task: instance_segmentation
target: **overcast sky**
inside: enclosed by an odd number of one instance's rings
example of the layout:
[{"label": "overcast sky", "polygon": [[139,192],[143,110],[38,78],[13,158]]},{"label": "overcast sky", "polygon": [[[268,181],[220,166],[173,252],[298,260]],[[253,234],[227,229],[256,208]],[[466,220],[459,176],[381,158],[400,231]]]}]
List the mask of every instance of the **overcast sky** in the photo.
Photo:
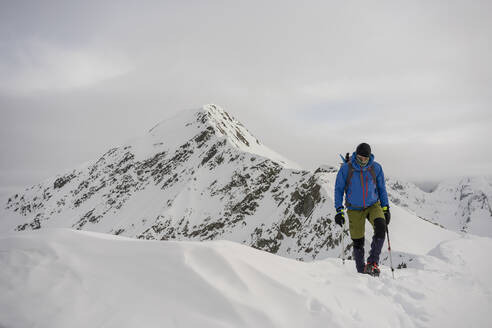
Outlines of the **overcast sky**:
[{"label": "overcast sky", "polygon": [[492,109],[492,42],[492,1],[133,1],[43,1],[1,0],[0,8],[0,192],[19,189],[97,158],[108,149],[145,132],[156,123],[177,111],[212,103],[220,105],[237,118],[265,144],[311,170],[323,163],[338,163],[338,154],[353,151],[358,143],[367,141],[387,174],[415,181],[436,180],[457,176],[492,174]]}]

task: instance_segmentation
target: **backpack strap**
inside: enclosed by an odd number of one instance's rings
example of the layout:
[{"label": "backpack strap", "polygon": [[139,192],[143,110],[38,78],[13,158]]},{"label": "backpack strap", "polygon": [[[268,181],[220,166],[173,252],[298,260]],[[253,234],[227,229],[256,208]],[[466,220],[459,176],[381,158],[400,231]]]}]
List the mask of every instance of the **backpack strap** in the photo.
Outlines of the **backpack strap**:
[{"label": "backpack strap", "polygon": [[377,190],[377,181],[376,176],[373,165],[371,165],[368,169],[368,170],[370,173],[372,177],[374,184],[376,187]]},{"label": "backpack strap", "polygon": [[351,162],[349,160],[348,165],[348,173],[344,190],[345,195],[346,194],[351,180],[353,175],[354,169]]},{"label": "backpack strap", "polygon": [[[351,163],[352,162],[348,162],[348,173],[344,190],[345,192],[346,193],[351,180],[353,175],[354,169]],[[371,165],[368,169],[369,172],[373,180],[373,182],[377,189],[377,180],[375,171],[373,166]]]}]

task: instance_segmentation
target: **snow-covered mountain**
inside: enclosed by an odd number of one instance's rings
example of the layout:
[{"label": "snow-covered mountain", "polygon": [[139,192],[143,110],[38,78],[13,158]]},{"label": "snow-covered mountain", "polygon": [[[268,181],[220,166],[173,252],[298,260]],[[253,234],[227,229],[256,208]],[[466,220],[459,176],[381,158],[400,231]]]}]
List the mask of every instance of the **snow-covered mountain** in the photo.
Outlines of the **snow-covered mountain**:
[{"label": "snow-covered mountain", "polygon": [[[396,280],[392,280],[386,246],[381,257],[382,276],[378,279],[355,273],[355,265],[350,259],[351,244],[346,225],[344,231],[333,222],[333,188],[338,167],[324,165],[313,172],[303,170],[264,145],[233,117],[216,105],[208,105],[197,111],[186,111],[158,124],[142,137],[110,150],[95,161],[31,187],[9,198],[0,213],[0,327],[163,327],[368,327],[489,327],[488,310],[492,306],[491,263],[487,258],[492,250],[492,240],[458,232],[463,231],[489,235],[491,179],[468,179],[441,184],[433,193],[425,193],[413,184],[387,177],[392,213],[390,228],[393,265],[407,270],[396,270]],[[366,250],[368,250],[373,230],[366,224]],[[290,259],[319,260],[307,263]],[[343,255],[348,259],[345,264],[338,258]]]},{"label": "snow-covered mountain", "polygon": [[435,190],[429,193],[423,191],[414,184],[391,178],[387,178],[387,187],[390,201],[394,204],[407,209],[421,218],[442,226],[450,230],[470,233],[482,236],[492,237],[492,177],[483,176],[481,177],[474,177],[450,179],[440,183]]},{"label": "snow-covered mountain", "polygon": [[89,232],[59,229],[32,232],[0,234],[0,327],[16,328],[25,327],[56,328],[75,327],[219,327],[306,328],[329,327],[403,327],[407,328],[464,327],[484,328],[490,326],[489,312],[492,305],[492,282],[489,276],[492,264],[488,259],[492,246],[492,239],[466,235],[440,243],[424,255],[417,256],[406,270],[397,270],[394,281],[388,267],[382,267],[382,274],[378,279],[355,273],[354,262],[331,258],[320,261],[302,262],[284,258],[227,241],[200,242],[146,241]]},{"label": "snow-covered mountain", "polygon": [[[333,221],[333,187],[338,167],[322,166],[314,172],[307,171],[266,147],[239,122],[218,106],[207,105],[199,110],[185,111],[156,125],[145,135],[109,151],[93,162],[45,181],[9,198],[0,217],[0,231],[20,231],[59,227],[101,232],[143,239],[168,240],[202,240],[223,239],[237,242],[287,257],[306,260],[351,254],[347,229],[343,232]],[[409,262],[415,254],[423,254],[450,235],[437,226],[417,218],[413,213],[420,208],[420,198],[429,196],[415,186],[389,179],[388,184],[393,215],[392,230],[401,231],[397,241],[406,247],[400,248],[400,264]],[[440,221],[440,216],[433,217],[424,212],[423,219]],[[425,202],[430,210],[438,201],[433,200]],[[368,227],[366,243],[370,243],[372,229]],[[409,235],[408,231],[416,231],[420,238]],[[400,210],[398,206],[406,207],[410,212]],[[388,255],[383,254],[383,264]]]},{"label": "snow-covered mountain", "polygon": [[299,259],[313,259],[321,252],[328,253],[340,244],[341,233],[332,223],[333,208],[324,178],[337,172],[335,168],[329,167],[317,173],[300,170],[298,166],[266,147],[239,122],[218,106],[206,105],[201,110],[186,111],[153,127],[146,135],[120,147],[111,149],[95,162],[45,181],[9,198],[0,225],[2,231],[63,227],[102,232],[131,237],[162,240],[177,239],[198,240],[225,239],[235,241],[261,249]]}]

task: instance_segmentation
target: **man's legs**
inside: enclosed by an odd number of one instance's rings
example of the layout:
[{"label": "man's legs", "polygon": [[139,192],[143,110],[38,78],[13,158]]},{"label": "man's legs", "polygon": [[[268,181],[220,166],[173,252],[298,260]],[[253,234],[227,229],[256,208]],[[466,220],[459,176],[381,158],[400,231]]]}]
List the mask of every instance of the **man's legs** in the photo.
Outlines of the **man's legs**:
[{"label": "man's legs", "polygon": [[351,237],[353,241],[353,257],[355,261],[357,271],[360,273],[363,273],[365,264],[364,257],[364,242],[365,220],[366,215],[365,211],[348,210],[347,212],[349,220],[349,228]]},{"label": "man's legs", "polygon": [[365,253],[364,249],[364,245],[365,239],[363,238],[365,237],[357,239],[353,239],[353,257],[355,261],[357,272],[362,273],[364,272],[365,263],[364,258]]}]

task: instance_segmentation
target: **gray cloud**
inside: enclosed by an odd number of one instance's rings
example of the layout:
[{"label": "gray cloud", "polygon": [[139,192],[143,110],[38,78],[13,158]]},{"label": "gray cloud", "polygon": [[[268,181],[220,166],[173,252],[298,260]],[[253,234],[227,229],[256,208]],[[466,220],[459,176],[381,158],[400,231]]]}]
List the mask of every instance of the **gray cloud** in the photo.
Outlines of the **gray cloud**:
[{"label": "gray cloud", "polygon": [[[353,2],[311,1],[302,5],[295,1],[89,1],[85,2],[51,1],[11,1],[0,4],[0,109],[1,119],[0,170],[6,174],[15,168],[39,174],[27,174],[32,182],[96,157],[108,148],[146,131],[158,121],[178,110],[213,102],[222,106],[237,117],[266,144],[308,168],[313,168],[321,163],[338,161],[338,153],[352,150],[362,140],[370,142],[388,174],[421,180],[463,175],[492,174],[488,143],[491,137],[492,69],[489,59],[492,31],[489,14],[492,6],[489,1],[436,1],[357,3]],[[1,184],[16,182],[2,178]]]}]

